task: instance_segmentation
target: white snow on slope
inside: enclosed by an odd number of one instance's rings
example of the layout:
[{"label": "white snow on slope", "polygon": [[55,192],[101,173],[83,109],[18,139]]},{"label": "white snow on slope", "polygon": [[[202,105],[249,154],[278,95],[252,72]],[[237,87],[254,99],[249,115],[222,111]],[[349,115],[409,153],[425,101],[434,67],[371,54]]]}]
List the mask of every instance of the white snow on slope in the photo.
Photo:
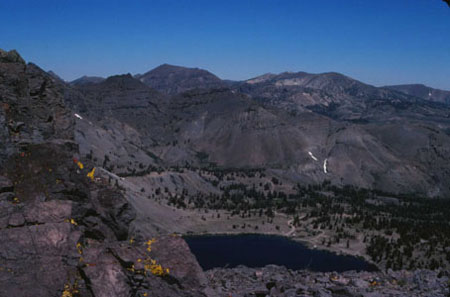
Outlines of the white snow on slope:
[{"label": "white snow on slope", "polygon": [[79,119],[83,119],[80,115],[75,113],[75,114],[73,115]]},{"label": "white snow on slope", "polygon": [[308,153],[314,161],[318,161],[318,159],[311,153],[313,152],[308,152]]},{"label": "white snow on slope", "polygon": [[326,159],[325,158],[323,165],[323,169],[325,174],[327,174],[328,173],[327,168],[327,164],[328,160]]}]

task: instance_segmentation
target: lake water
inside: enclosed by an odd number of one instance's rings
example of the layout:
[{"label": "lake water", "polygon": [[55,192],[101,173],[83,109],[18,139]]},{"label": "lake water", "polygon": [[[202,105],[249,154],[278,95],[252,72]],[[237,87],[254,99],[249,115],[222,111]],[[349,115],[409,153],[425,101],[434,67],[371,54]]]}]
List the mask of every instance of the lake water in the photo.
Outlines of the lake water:
[{"label": "lake water", "polygon": [[377,267],[360,258],[352,256],[344,256],[321,250],[311,249],[302,244],[280,236],[274,236],[250,234],[243,235],[223,235],[189,236],[184,237],[191,250],[204,270],[206,270],[217,267],[226,267],[231,268],[240,265],[244,265],[248,267],[261,267],[270,264],[282,265],[294,270],[306,269],[323,272],[333,271],[340,272],[349,270],[366,271],[376,271]]}]

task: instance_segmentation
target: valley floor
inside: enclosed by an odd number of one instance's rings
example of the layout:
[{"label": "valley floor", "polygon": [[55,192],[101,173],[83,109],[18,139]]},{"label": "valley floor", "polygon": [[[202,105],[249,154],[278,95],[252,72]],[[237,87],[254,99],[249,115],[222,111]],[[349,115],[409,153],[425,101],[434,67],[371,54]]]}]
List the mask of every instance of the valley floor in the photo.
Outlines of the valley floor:
[{"label": "valley floor", "polygon": [[[330,245],[324,244],[336,236],[335,232],[328,230],[316,230],[312,228],[311,219],[301,220],[300,226],[293,226],[293,217],[283,213],[275,212],[273,218],[269,218],[257,215],[244,217],[237,215],[232,215],[231,212],[223,210],[206,210],[202,211],[194,209],[182,209],[167,205],[167,201],[161,200],[150,199],[140,191],[138,186],[126,180],[121,183],[133,194],[128,196],[131,201],[135,206],[139,213],[138,218],[134,224],[138,224],[141,231],[144,225],[146,225],[148,234],[157,233],[178,233],[184,235],[229,234],[237,234],[248,233],[285,236],[302,243],[311,248],[327,250],[336,253],[364,257],[367,261],[372,262],[365,249],[365,244],[362,242],[365,234],[361,234],[354,239],[348,247],[345,241]],[[146,218],[158,217],[158,221],[150,221]],[[308,213],[304,213],[299,216],[304,219]]]},{"label": "valley floor", "polygon": [[[183,235],[222,234],[240,234],[245,233],[281,235],[303,243],[313,249],[320,249],[342,254],[362,257],[383,270],[391,268],[395,270],[406,269],[431,269],[446,270],[448,253],[445,243],[446,237],[436,242],[422,239],[418,242],[412,236],[411,230],[403,231],[410,217],[406,217],[402,222],[392,215],[395,210],[395,205],[373,205],[371,200],[366,198],[356,198],[356,200],[328,197],[332,193],[324,192],[326,196],[312,192],[314,196],[307,205],[297,207],[294,214],[287,213],[285,208],[264,207],[242,211],[247,205],[238,205],[230,209],[212,208],[207,204],[200,207],[194,205],[200,200],[203,203],[209,203],[209,199],[218,199],[213,197],[190,195],[180,200],[174,199],[171,193],[174,189],[165,189],[165,183],[148,186],[148,176],[132,177],[118,178],[118,186],[125,190],[126,195],[137,211],[137,217],[131,227],[131,232],[135,238],[145,238],[157,234],[177,233]],[[150,191],[158,187],[164,189],[157,196]],[[152,178],[152,182],[163,177],[168,173],[161,173]],[[422,218],[412,222],[417,226],[424,222]],[[429,247],[436,244],[441,245],[433,250]],[[412,210],[411,217],[416,216],[416,210]],[[429,214],[437,218],[432,209]],[[387,224],[392,217],[396,221]],[[395,230],[406,232],[404,236]],[[437,236],[441,236],[440,230],[436,230]],[[390,200],[396,201],[395,197]]]}]

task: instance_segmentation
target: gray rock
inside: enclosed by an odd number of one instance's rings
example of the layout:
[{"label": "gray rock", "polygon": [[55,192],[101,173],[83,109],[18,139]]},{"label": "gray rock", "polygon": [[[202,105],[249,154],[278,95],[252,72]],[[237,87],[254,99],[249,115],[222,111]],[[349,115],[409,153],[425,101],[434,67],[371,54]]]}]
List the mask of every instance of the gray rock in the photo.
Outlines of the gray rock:
[{"label": "gray rock", "polygon": [[350,285],[355,286],[355,287],[364,289],[368,287],[369,287],[369,283],[366,281],[362,279],[358,278],[353,278],[350,283]]},{"label": "gray rock", "polygon": [[350,290],[349,288],[342,286],[333,286],[328,288],[327,289],[331,292],[332,292],[333,297],[360,297],[361,295],[362,294],[357,294],[351,291]]},{"label": "gray rock", "polygon": [[14,188],[13,183],[7,178],[3,176],[0,176],[0,194],[3,193],[8,192],[12,192]]},{"label": "gray rock", "polygon": [[[436,272],[427,270],[420,270],[412,272],[404,271],[397,271],[392,273],[372,272],[357,272],[325,273],[306,271],[289,271],[283,268],[277,268],[273,266],[268,266],[263,268],[253,269],[248,268],[218,269],[206,272],[211,287],[215,288],[217,283],[226,278],[231,284],[233,291],[224,291],[232,294],[239,293],[254,292],[251,289],[259,285],[266,285],[268,280],[256,278],[248,278],[256,273],[268,276],[276,271],[283,279],[283,281],[270,288],[270,296],[326,296],[341,297],[345,296],[349,297],[372,296],[435,296],[446,297],[448,293],[448,279],[445,277],[438,278]],[[398,278],[407,276],[408,275],[414,275],[416,279],[412,277],[406,278],[404,286],[399,286],[391,282],[394,276]],[[352,280],[346,285],[342,284],[338,285],[332,281],[339,279]],[[367,280],[377,280],[378,285],[369,285]],[[419,279],[424,283],[421,289],[415,284]]]},{"label": "gray rock", "polygon": [[12,50],[7,52],[1,49],[0,50],[0,62],[5,63],[18,63],[25,64],[25,62],[16,50]]},{"label": "gray rock", "polygon": [[299,295],[298,289],[293,288],[289,288],[291,289],[287,289],[284,293],[284,296],[289,297],[295,297]]},{"label": "gray rock", "polygon": [[5,193],[0,193],[0,201],[12,201],[15,195],[13,192],[3,192]]},{"label": "gray rock", "polygon": [[13,213],[10,217],[8,223],[9,226],[11,227],[15,227],[22,226],[25,224],[25,220],[23,214],[21,213]]},{"label": "gray rock", "polygon": [[311,296],[318,297],[332,297],[332,294],[331,294],[326,290],[322,288],[312,288],[308,291],[313,295]]}]

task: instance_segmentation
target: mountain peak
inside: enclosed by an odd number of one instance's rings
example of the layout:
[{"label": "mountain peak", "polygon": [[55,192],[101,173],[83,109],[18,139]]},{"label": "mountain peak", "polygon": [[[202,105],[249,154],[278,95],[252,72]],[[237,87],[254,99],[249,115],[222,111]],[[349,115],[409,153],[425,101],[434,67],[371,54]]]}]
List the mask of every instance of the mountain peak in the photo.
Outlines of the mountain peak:
[{"label": "mountain peak", "polygon": [[265,74],[252,78],[246,81],[246,83],[253,84],[260,83],[268,80],[278,75],[271,73],[265,73]]},{"label": "mountain peak", "polygon": [[192,68],[181,66],[164,63],[165,64],[162,64],[149,71],[149,72],[159,70],[159,71],[163,70],[168,71],[181,71],[185,70],[188,71],[194,69],[200,69],[198,68]]},{"label": "mountain peak", "polygon": [[106,81],[107,80],[111,80],[122,79],[134,79],[133,76],[129,73],[125,73],[127,74],[122,74],[114,75],[107,77]]},{"label": "mountain peak", "polygon": [[80,85],[96,84],[104,81],[106,79],[102,77],[93,76],[89,76],[83,75],[83,76],[70,82],[71,85],[82,86]]},{"label": "mountain peak", "polygon": [[65,82],[62,78],[53,71],[51,70],[50,69],[47,73],[53,78],[58,81],[63,82]]},{"label": "mountain peak", "polygon": [[25,62],[18,52],[15,50],[6,51],[1,49],[0,50],[0,62],[7,63],[18,63],[25,64]]},{"label": "mountain peak", "polygon": [[249,84],[267,84],[279,87],[301,87],[313,89],[318,89],[335,93],[341,93],[351,89],[354,91],[357,89],[365,93],[372,92],[376,88],[349,77],[343,74],[335,72],[328,72],[315,74],[299,71],[301,72],[283,72],[277,75],[269,73],[246,81]]},{"label": "mountain peak", "polygon": [[100,82],[102,85],[107,86],[111,88],[123,88],[123,87],[140,89],[148,87],[139,80],[134,77],[129,73],[125,74],[123,74],[110,76],[104,80]]},{"label": "mountain peak", "polygon": [[224,86],[225,84],[222,80],[213,74],[206,70],[198,68],[191,68],[167,64],[163,64],[149,71],[142,75],[136,75],[135,77],[145,84],[166,94],[174,94],[197,88],[211,88]]}]

